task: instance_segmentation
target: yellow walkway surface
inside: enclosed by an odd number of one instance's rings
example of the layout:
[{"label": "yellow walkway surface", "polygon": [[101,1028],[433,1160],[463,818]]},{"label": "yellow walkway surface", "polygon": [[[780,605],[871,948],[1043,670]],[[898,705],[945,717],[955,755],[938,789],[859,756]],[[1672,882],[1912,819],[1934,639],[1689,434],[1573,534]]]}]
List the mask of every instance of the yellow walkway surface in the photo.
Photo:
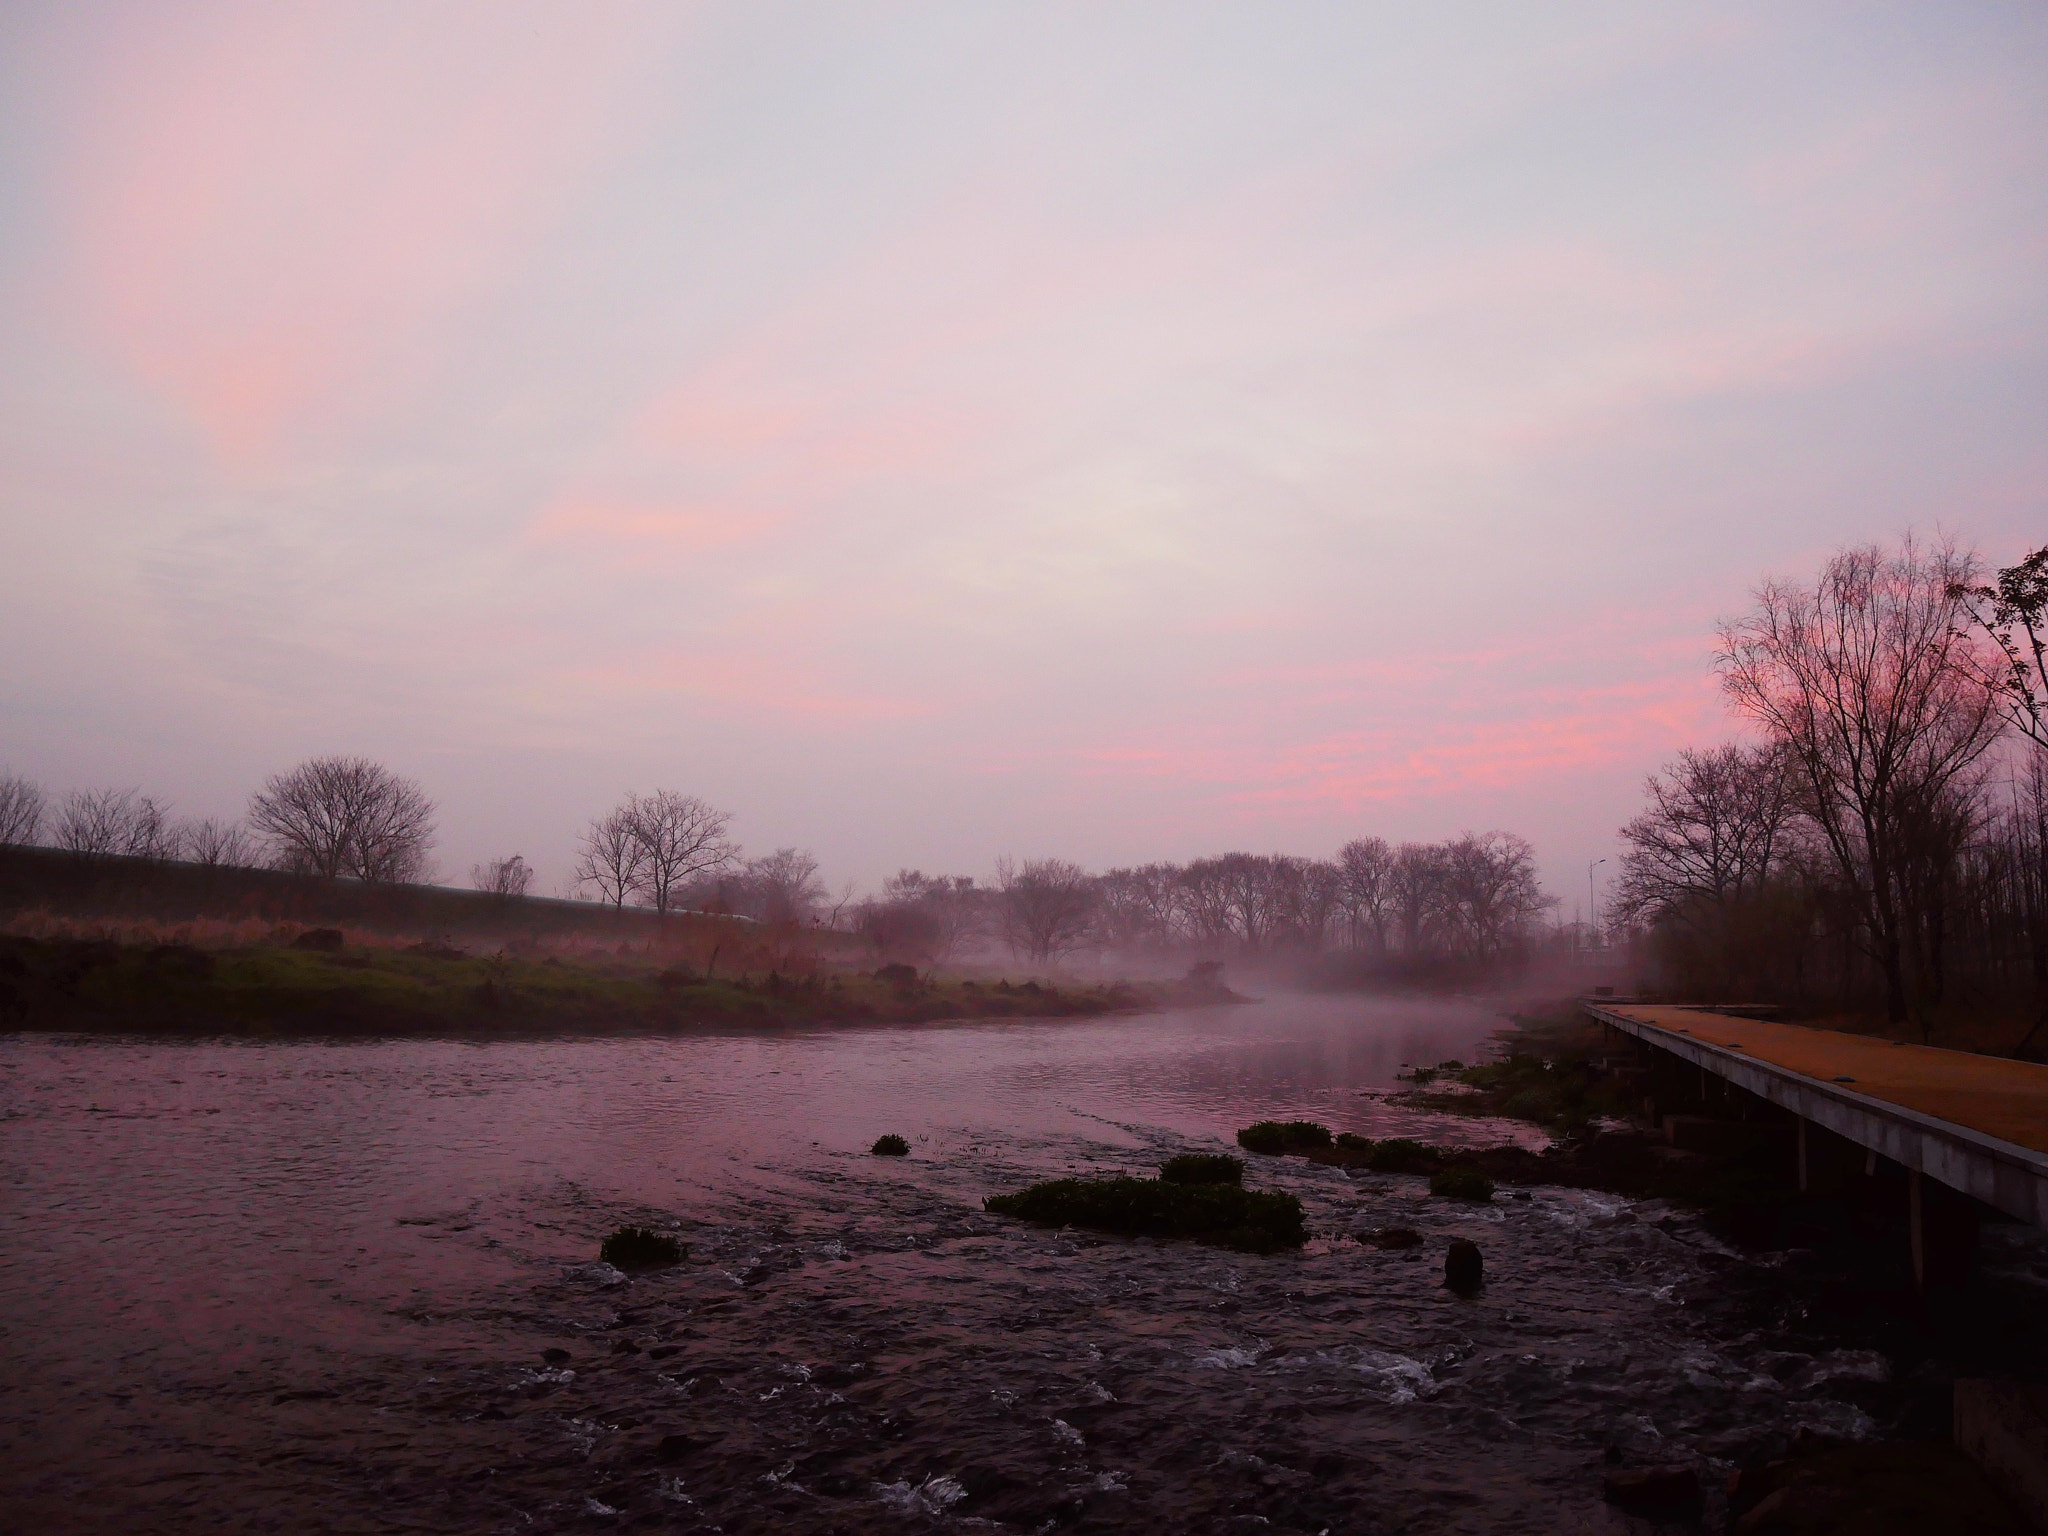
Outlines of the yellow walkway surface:
[{"label": "yellow walkway surface", "polygon": [[1593,1005],[1603,1011],[1744,1054],[1765,1063],[1933,1117],[2048,1155],[2048,1066],[1770,1022],[1730,1017],[1679,1007],[1605,1003],[1595,999]]}]

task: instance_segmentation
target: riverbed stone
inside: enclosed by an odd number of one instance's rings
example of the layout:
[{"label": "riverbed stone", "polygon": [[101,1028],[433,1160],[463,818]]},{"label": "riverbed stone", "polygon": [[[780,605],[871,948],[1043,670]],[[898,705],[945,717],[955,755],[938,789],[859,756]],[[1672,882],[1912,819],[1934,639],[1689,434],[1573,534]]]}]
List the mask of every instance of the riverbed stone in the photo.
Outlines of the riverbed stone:
[{"label": "riverbed stone", "polygon": [[1444,1267],[1446,1286],[1463,1295],[1479,1290],[1484,1280],[1483,1256],[1477,1244],[1465,1239],[1458,1239],[1451,1243],[1447,1252]]}]

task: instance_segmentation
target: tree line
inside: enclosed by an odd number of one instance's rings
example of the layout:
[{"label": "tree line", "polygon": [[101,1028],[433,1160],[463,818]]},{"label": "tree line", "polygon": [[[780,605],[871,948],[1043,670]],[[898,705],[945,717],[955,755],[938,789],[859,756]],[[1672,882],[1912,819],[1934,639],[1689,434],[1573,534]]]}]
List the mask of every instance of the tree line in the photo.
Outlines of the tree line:
[{"label": "tree line", "polygon": [[[1171,959],[1192,954],[1264,958],[1342,953],[1410,966],[1493,967],[1522,953],[1550,901],[1539,892],[1530,843],[1505,832],[1472,833],[1431,845],[1355,839],[1330,860],[1234,852],[1181,864],[1157,863],[1094,874],[1064,859],[998,860],[993,882],[903,869],[868,899],[830,898],[809,851],[789,847],[749,860],[729,834],[730,816],[700,798],[664,789],[629,796],[589,822],[577,841],[572,890],[611,907],[727,914],[786,929],[842,929],[864,939],[878,959],[936,963],[996,944],[1027,960],[1050,964],[1085,952]],[[364,757],[312,759],[263,782],[242,821],[175,820],[164,802],[135,790],[78,790],[54,805],[23,779],[0,774],[0,843],[49,842],[82,858],[123,857],[229,867],[268,867],[327,878],[408,884],[429,877],[437,808],[418,783]],[[508,901],[529,895],[534,873],[521,854],[474,865],[470,883]]]},{"label": "tree line", "polygon": [[1411,969],[1450,964],[1486,969],[1521,956],[1552,900],[1540,892],[1532,846],[1513,833],[1469,833],[1442,843],[1393,845],[1372,836],[1349,842],[1333,860],[1236,852],[1191,861],[1118,868],[1094,875],[1065,860],[1000,861],[993,885],[903,870],[853,913],[854,926],[882,952],[943,959],[978,940],[998,940],[1019,954],[1042,962],[1085,951],[1169,957],[1193,953],[1260,958],[1347,953],[1376,963],[1397,959]]},{"label": "tree line", "polygon": [[1714,664],[1731,703],[1756,732],[1749,742],[1686,751],[1647,782],[1647,807],[1627,825],[1614,917],[1644,931],[1672,986],[1731,999],[1877,1010],[1928,1035],[1943,1017],[2026,999],[2033,1017],[2023,1045],[2031,1048],[2048,1024],[2048,696],[2048,546],[1984,579],[1981,559],[1950,541],[1926,543],[1909,534],[1895,544],[1842,549],[1810,581],[1769,581],[1755,590],[1750,611],[1722,626]]}]

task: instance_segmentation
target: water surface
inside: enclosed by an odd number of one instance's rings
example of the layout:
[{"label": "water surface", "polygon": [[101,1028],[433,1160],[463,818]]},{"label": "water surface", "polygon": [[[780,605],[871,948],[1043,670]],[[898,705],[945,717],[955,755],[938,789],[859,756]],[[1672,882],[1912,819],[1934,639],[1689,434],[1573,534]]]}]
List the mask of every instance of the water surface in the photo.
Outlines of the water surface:
[{"label": "water surface", "polygon": [[[1502,1020],[1469,1004],[1279,998],[1252,1005],[1083,1021],[1007,1021],[619,1040],[232,1043],[16,1035],[0,1039],[0,1316],[11,1371],[0,1393],[0,1453],[17,1502],[51,1528],[537,1530],[619,1523],[724,1531],[938,1528],[1583,1530],[1612,1522],[1597,1494],[1600,1459],[1709,1440],[1808,1420],[1859,1431],[1868,1416],[1829,1381],[1875,1379],[1882,1363],[1731,1344],[1687,1288],[1751,1297],[1770,1288],[1685,1217],[1576,1191],[1466,1208],[1427,1199],[1420,1182],[1257,1159],[1250,1180],[1299,1193],[1320,1236],[1302,1254],[1268,1258],[1038,1231],[984,1214],[981,1196],[1060,1171],[1147,1170],[1172,1151],[1220,1147],[1253,1118],[1303,1116],[1366,1132],[1484,1143],[1527,1128],[1425,1117],[1381,1102],[1403,1063],[1476,1057]],[[589,1267],[600,1234],[624,1219],[674,1226],[692,1245],[689,1264],[625,1282]],[[1437,1283],[1445,1243],[1480,1240],[1492,1278],[1480,1298],[1457,1299]],[[1428,1239],[1406,1256],[1359,1246],[1350,1233],[1399,1223]],[[864,1152],[884,1130],[910,1137],[914,1156],[897,1163]]]}]

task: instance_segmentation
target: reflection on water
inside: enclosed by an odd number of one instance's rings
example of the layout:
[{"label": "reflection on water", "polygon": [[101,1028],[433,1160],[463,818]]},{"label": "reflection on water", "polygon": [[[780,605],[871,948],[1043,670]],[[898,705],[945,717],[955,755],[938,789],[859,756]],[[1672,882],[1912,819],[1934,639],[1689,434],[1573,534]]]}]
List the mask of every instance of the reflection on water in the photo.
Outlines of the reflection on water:
[{"label": "reflection on water", "polygon": [[[1670,1297],[1726,1258],[1688,1224],[1630,1228],[1620,1203],[1573,1193],[1460,1211],[1423,1199],[1417,1183],[1260,1160],[1256,1177],[1300,1192],[1323,1239],[1303,1255],[1256,1261],[1191,1248],[1051,1238],[981,1214],[981,1195],[1063,1169],[1145,1168],[1170,1151],[1222,1143],[1252,1118],[1305,1116],[1372,1133],[1492,1140],[1508,1127],[1432,1121],[1379,1102],[1402,1064],[1478,1055],[1499,1019],[1467,1004],[1291,999],[1129,1018],[555,1042],[185,1043],[17,1036],[0,1039],[0,1301],[11,1372],[0,1392],[0,1452],[29,1508],[52,1529],[132,1518],[165,1530],[244,1519],[424,1529],[568,1528],[604,1509],[711,1529],[861,1529],[884,1514],[1145,1527],[1286,1508],[1325,1524],[1401,1498],[1407,1472],[1366,1479],[1356,1448],[1316,1478],[1229,1414],[1291,1412],[1337,1391],[1328,1437],[1400,1435],[1488,1371],[1488,1350],[1572,1337],[1577,1370],[1629,1371],[1618,1326],[1686,1331]],[[592,1259],[597,1235],[625,1218],[680,1224],[697,1262],[621,1287],[563,1269]],[[1508,1284],[1449,1314],[1431,1268],[1453,1235],[1477,1235]],[[1424,1264],[1359,1248],[1344,1232],[1398,1219],[1432,1238]],[[1655,1408],[1647,1383],[1550,1433],[1614,1438],[1614,1410]],[[1730,1395],[1753,1374],[1704,1346],[1694,1395]],[[654,1431],[708,1437],[685,1492]],[[1568,1363],[1546,1344],[1529,1385],[1516,1400],[1536,1414]],[[1169,1473],[1173,1441],[1192,1435],[1227,1474]],[[1091,1443],[1121,1443],[1113,1468],[1061,1439],[1101,1420]],[[907,1165],[863,1155],[883,1130],[913,1139]],[[543,1345],[571,1347],[576,1375],[537,1374]],[[1504,1488],[1558,1460],[1554,1452],[1488,1474]],[[1506,1497],[1457,1528],[1505,1529]]]}]

